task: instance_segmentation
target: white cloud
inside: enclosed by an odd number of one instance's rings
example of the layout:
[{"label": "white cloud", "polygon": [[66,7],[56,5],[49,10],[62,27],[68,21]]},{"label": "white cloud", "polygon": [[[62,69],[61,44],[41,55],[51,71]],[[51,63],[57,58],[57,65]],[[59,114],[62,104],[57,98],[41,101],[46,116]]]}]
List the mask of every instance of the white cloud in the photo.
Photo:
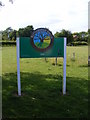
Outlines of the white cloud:
[{"label": "white cloud", "polygon": [[46,27],[50,29],[54,34],[56,31],[60,31],[63,28],[73,31],[83,31],[88,29],[88,0],[14,0],[14,4],[9,3],[8,0],[4,0],[5,3],[6,1],[6,6],[0,10],[0,29],[5,29],[10,26],[14,29],[18,29],[20,27],[24,27],[28,25],[33,25],[35,29],[39,27]]}]

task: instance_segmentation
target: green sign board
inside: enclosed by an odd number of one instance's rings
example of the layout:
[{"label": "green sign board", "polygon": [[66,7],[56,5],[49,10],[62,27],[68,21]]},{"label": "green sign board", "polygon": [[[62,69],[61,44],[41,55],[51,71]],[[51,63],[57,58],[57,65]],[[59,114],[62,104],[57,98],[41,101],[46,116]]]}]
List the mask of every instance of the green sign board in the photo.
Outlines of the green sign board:
[{"label": "green sign board", "polygon": [[19,58],[36,58],[51,57],[63,57],[63,94],[66,94],[66,38],[63,37],[59,38],[54,38],[54,37],[51,31],[50,31],[46,28],[39,28],[35,30],[34,30],[30,36],[31,37],[20,37],[20,38],[18,37],[16,41],[17,45],[17,72],[18,88],[18,95],[21,96],[21,89],[20,74],[20,63]]},{"label": "green sign board", "polygon": [[42,38],[41,40],[37,40],[37,38],[36,40],[37,36],[36,34],[36,38],[34,36],[34,39],[33,39],[29,37],[20,37],[19,42],[19,44],[20,48],[19,46],[20,52],[20,58],[35,58],[50,57],[64,57],[64,38],[49,38],[47,34],[47,36],[42,43],[42,40],[41,42]]}]

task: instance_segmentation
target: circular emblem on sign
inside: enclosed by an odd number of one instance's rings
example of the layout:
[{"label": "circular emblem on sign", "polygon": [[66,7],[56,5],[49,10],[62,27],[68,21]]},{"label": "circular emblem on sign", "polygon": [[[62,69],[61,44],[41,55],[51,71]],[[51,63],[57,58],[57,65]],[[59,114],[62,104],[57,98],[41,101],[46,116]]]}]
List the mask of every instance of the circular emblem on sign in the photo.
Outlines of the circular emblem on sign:
[{"label": "circular emblem on sign", "polygon": [[53,43],[54,37],[52,34],[53,33],[46,28],[39,28],[37,29],[32,33],[31,38],[31,42],[33,47],[37,50],[43,52],[47,50],[51,47]]}]

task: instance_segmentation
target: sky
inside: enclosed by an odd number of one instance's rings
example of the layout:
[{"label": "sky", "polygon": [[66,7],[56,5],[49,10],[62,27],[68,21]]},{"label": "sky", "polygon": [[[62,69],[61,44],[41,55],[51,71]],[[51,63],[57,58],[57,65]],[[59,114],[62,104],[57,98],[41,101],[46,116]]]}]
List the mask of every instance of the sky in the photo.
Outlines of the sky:
[{"label": "sky", "polygon": [[76,32],[87,31],[88,29],[88,4],[89,0],[14,0],[14,2],[12,5],[9,1],[8,3],[9,0],[1,0],[5,5],[4,7],[0,8],[0,30],[4,30],[9,27],[11,27],[14,29],[18,30],[19,28],[23,28],[29,25],[33,25],[34,29],[36,29],[42,27],[48,28],[48,29],[54,33],[59,32],[63,29],[68,30],[72,32]]}]

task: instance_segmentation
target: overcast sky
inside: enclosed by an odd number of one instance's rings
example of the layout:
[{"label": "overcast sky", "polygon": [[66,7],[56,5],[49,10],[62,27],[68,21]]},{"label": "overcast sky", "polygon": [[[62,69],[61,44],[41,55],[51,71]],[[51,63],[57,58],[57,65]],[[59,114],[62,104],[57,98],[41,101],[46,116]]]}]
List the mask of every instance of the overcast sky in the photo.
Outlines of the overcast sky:
[{"label": "overcast sky", "polygon": [[4,30],[8,27],[12,27],[12,28],[17,30],[20,28],[21,28],[25,27],[29,25],[33,25],[34,29],[41,27],[45,27],[49,28],[54,34],[56,31],[60,32],[60,30],[64,29],[69,30],[72,32],[88,31],[88,1],[90,0],[14,0],[14,2],[12,5],[9,1],[8,3],[9,0],[1,0],[6,5],[2,8],[0,8],[0,30]]}]

